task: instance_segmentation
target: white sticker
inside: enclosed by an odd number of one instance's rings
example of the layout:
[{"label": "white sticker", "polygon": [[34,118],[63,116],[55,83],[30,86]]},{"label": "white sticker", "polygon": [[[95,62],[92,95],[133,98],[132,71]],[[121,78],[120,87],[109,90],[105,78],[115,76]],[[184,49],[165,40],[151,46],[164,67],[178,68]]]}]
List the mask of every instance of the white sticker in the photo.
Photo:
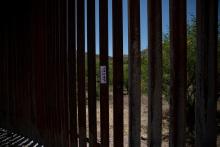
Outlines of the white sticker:
[{"label": "white sticker", "polygon": [[106,66],[100,66],[100,70],[101,74],[100,77],[101,75],[100,79],[101,77],[101,84],[106,84],[107,83],[107,79]]}]

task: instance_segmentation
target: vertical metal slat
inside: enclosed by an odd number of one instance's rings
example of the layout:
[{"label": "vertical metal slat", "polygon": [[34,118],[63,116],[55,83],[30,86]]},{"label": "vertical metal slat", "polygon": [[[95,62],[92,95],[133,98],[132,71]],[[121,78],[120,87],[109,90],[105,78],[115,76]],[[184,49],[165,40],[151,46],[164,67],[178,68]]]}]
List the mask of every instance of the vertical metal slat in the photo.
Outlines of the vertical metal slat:
[{"label": "vertical metal slat", "polygon": [[162,127],[162,23],[161,0],[148,0],[148,41],[149,45],[148,49],[149,69],[149,74],[148,95],[148,146],[151,147],[157,146],[161,146],[161,141],[162,135],[161,137]]},{"label": "vertical metal slat", "polygon": [[[104,78],[102,82],[102,80],[100,80],[100,103],[101,123],[101,146],[103,146],[108,147],[109,145],[109,75],[108,50],[108,0],[101,0],[100,2],[99,0],[100,22],[100,63],[100,77],[102,78]],[[101,70],[105,70],[103,71],[101,71]],[[101,73],[101,72],[105,72],[103,73]],[[103,77],[101,77],[101,76],[105,76]]]},{"label": "vertical metal slat", "polygon": [[84,0],[78,0],[77,3],[77,75],[78,93],[78,117],[79,135],[79,146],[81,147],[85,147],[86,145],[85,138],[86,140],[86,110],[85,91],[85,47],[85,41],[84,18]]},{"label": "vertical metal slat", "polygon": [[212,0],[208,1],[204,0],[197,0],[197,57],[196,88],[197,92],[196,93],[196,98],[195,109],[196,113],[195,120],[195,130],[196,134],[195,141],[195,146],[198,147],[212,146],[215,147],[216,145],[216,134],[217,136],[216,127],[216,110],[217,104],[216,106],[217,94],[217,51],[218,15],[218,0]]},{"label": "vertical metal slat", "polygon": [[171,59],[171,74],[170,97],[170,136],[169,145],[172,147],[176,146],[181,147],[185,146],[185,112],[186,90],[186,80],[187,82],[186,75],[186,0],[171,0],[170,3],[170,37]]},{"label": "vertical metal slat", "polygon": [[68,46],[69,44],[68,53],[68,66],[69,90],[69,108],[70,134],[70,142],[71,146],[75,146],[76,147],[78,146],[77,131],[77,108],[76,89],[76,28],[75,30],[76,24],[76,0],[69,0],[68,3],[68,30],[69,28],[68,35]]},{"label": "vertical metal slat", "polygon": [[128,89],[129,97],[129,146],[132,147],[139,147],[140,145],[140,141],[141,121],[141,63],[140,42],[140,1],[134,0],[129,0],[128,6],[129,10],[129,62],[129,91]]},{"label": "vertical metal slat", "polygon": [[97,124],[96,101],[96,65],[95,42],[95,0],[90,0],[88,1],[87,2],[87,38],[88,44],[87,42],[88,58],[87,62],[88,70],[88,102],[89,120],[89,134],[90,146],[96,146],[97,140]]},{"label": "vertical metal slat", "polygon": [[123,20],[122,11],[122,0],[112,0],[112,4],[113,8],[112,7],[113,17],[113,115],[114,135],[114,146],[117,147],[122,147],[123,145],[123,96],[123,28],[122,24]]}]

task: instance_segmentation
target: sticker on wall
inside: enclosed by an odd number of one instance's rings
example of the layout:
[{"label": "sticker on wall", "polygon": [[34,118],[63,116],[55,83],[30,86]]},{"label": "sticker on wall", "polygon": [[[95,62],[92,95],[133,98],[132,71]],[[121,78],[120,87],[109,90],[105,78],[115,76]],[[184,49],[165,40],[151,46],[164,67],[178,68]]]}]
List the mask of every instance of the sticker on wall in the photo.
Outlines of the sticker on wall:
[{"label": "sticker on wall", "polygon": [[107,75],[106,66],[100,66],[100,70],[101,74],[100,79],[101,77],[101,84],[106,84],[107,82]]}]

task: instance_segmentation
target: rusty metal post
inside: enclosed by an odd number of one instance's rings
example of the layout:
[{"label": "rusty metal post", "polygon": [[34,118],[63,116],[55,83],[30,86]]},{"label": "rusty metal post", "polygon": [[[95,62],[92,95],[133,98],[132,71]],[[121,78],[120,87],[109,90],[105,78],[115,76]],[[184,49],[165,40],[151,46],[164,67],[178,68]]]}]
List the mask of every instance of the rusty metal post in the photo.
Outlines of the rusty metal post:
[{"label": "rusty metal post", "polygon": [[96,48],[95,43],[95,0],[90,0],[88,1],[87,2],[87,38],[88,44],[87,42],[88,58],[87,62],[88,70],[88,101],[89,121],[89,142],[91,147],[96,146],[97,142],[97,121],[96,102],[96,56],[95,51],[96,53],[95,46]]},{"label": "rusty metal post", "polygon": [[68,30],[69,28],[68,35],[68,46],[69,44],[68,53],[68,65],[69,89],[69,108],[70,134],[70,140],[71,146],[77,147],[78,146],[77,131],[77,109],[76,90],[76,29],[75,31],[76,23],[76,0],[69,0],[68,3]]},{"label": "rusty metal post", "polygon": [[48,84],[49,84],[47,76],[49,71],[48,68],[48,53],[49,47],[48,49],[50,37],[49,39],[48,35],[48,31],[49,33],[48,26],[49,28],[48,22],[49,24],[48,17],[48,9],[49,11],[48,4],[49,0],[45,0],[43,4],[44,6],[44,15],[43,19],[44,23],[44,54],[43,59],[44,57],[44,63],[43,74],[44,78],[43,81],[44,85],[43,86],[44,92],[43,96],[44,94],[45,111],[45,119],[46,117],[45,127],[46,127],[44,135],[45,144],[50,144],[51,139],[50,136],[51,132],[50,131],[48,118],[49,114],[48,105],[50,102],[50,97],[48,91]]},{"label": "rusty metal post", "polygon": [[61,92],[61,104],[62,111],[61,115],[62,123],[62,129],[63,135],[62,133],[63,141],[63,146],[69,146],[69,142],[68,137],[69,139],[68,114],[68,110],[69,106],[68,99],[68,93],[67,72],[68,61],[67,56],[68,49],[67,42],[67,21],[67,0],[60,0],[59,6],[60,8],[60,13],[59,17],[60,17],[59,21],[60,27],[60,53],[61,77],[61,88],[60,86]]},{"label": "rusty metal post", "polygon": [[186,80],[187,82],[186,73],[186,54],[187,56],[186,47],[186,0],[171,0],[170,3],[170,37],[171,59],[171,74],[170,97],[170,138],[169,143],[170,147],[184,147],[185,145],[185,112],[186,90]]},{"label": "rusty metal post", "polygon": [[197,71],[196,78],[197,76],[196,88],[197,86],[195,109],[196,113],[195,126],[196,133],[195,144],[198,147],[204,147],[209,146],[216,147],[216,116],[217,84],[217,50],[218,16],[218,0],[212,0],[208,1],[204,0],[197,0]]},{"label": "rusty metal post", "polygon": [[61,0],[57,0],[56,3],[56,8],[57,12],[56,17],[57,29],[56,27],[57,35],[57,42],[56,46],[57,52],[57,59],[56,57],[57,63],[57,102],[58,114],[59,130],[59,134],[58,138],[60,143],[60,146],[64,146],[64,144],[63,139],[64,141],[63,135],[64,131],[63,120],[64,115],[63,106],[63,77],[62,60],[62,49],[63,51],[62,42],[62,34],[61,36],[62,31],[61,12]]},{"label": "rusty metal post", "polygon": [[[10,47],[8,51],[9,53],[9,66],[8,64],[9,68],[9,89],[10,93],[9,96],[10,94],[9,101],[10,106],[9,109],[9,117],[10,115],[9,120],[10,126],[11,128],[9,129],[13,129],[13,126],[14,122],[13,124],[14,112],[14,101],[15,97],[14,92],[14,84],[15,80],[14,76],[15,72],[15,68],[13,67],[14,65],[15,58],[15,54],[13,53],[14,49],[13,46],[15,45],[14,36],[15,31],[14,30],[12,26],[13,26],[13,24],[8,32],[10,35],[11,33],[10,42]],[[0,43],[3,44],[3,42]],[[2,31],[1,34],[3,33]],[[2,37],[1,40],[2,42]],[[1,67],[3,67],[2,65]],[[1,89],[3,89],[2,87]],[[2,64],[2,61],[1,62]]]},{"label": "rusty metal post", "polygon": [[[43,2],[41,1],[34,1],[33,4],[33,19],[34,17],[33,21],[32,36],[33,41],[32,46],[33,44],[33,52],[34,56],[33,63],[34,69],[33,69],[35,77],[34,80],[35,97],[34,100],[36,110],[36,125],[38,130],[40,134],[44,134],[46,118],[45,113],[45,100],[43,79],[44,79],[43,71],[44,65],[44,51],[43,53],[45,46],[45,37],[44,35],[45,31],[43,17],[44,19],[44,13]],[[16,79],[16,94],[18,97],[18,79],[19,67],[17,67],[16,72],[17,72]],[[19,64],[17,59],[16,64]],[[16,100],[16,104],[17,102],[19,100]],[[19,51],[15,52],[18,53],[18,52]],[[18,107],[14,108],[17,109],[17,108]]]},{"label": "rusty metal post", "polygon": [[51,135],[52,133],[50,127],[51,126],[50,123],[51,118],[49,117],[51,116],[50,113],[50,106],[49,108],[50,102],[50,94],[49,90],[50,86],[49,87],[50,82],[48,76],[50,72],[49,61],[48,62],[49,56],[48,54],[49,50],[49,45],[50,45],[49,43],[51,38],[49,38],[49,17],[50,19],[49,14],[49,10],[50,10],[48,6],[49,2],[49,0],[46,0],[45,3],[45,4],[47,7],[45,9],[46,13],[45,20],[45,26],[46,30],[45,37],[46,42],[45,55],[45,85],[46,89],[45,98],[45,105],[47,106],[46,109],[46,117],[48,121],[46,121],[47,132],[46,136],[47,134],[47,144],[51,144],[51,138],[52,140]]},{"label": "rusty metal post", "polygon": [[123,28],[122,21],[123,23],[122,4],[122,0],[112,0],[112,4],[113,8],[112,7],[113,17],[113,66],[113,113],[114,137],[114,146],[117,147],[122,147],[123,145]]},{"label": "rusty metal post", "polygon": [[48,21],[47,31],[49,40],[48,45],[47,61],[48,67],[47,79],[48,81],[47,89],[48,95],[48,102],[47,106],[49,110],[48,109],[47,115],[47,119],[50,119],[49,125],[50,133],[50,138],[49,142],[51,146],[60,145],[61,139],[60,134],[60,120],[59,122],[60,116],[60,110],[57,103],[58,103],[58,95],[59,91],[57,87],[58,87],[58,66],[58,26],[57,18],[58,14],[57,8],[58,2],[57,0],[49,0],[47,6],[48,4],[49,9],[47,21]]},{"label": "rusty metal post", "polygon": [[140,1],[134,0],[129,0],[128,6],[129,16],[129,58],[129,91],[128,89],[129,95],[129,146],[132,147],[139,147],[140,145],[140,141],[141,121],[141,63],[140,42]]},{"label": "rusty metal post", "polygon": [[8,73],[7,67],[8,61],[8,57],[7,53],[9,48],[9,34],[7,32],[9,31],[9,27],[7,25],[6,26],[7,22],[4,23],[6,23],[3,28],[0,29],[2,29],[4,28],[1,33],[1,52],[1,84],[0,99],[1,103],[0,112],[0,118],[1,116],[0,124],[1,126],[6,127],[7,125],[6,118],[7,120],[7,105],[8,93],[7,94],[8,81],[7,83],[8,79],[7,77]]},{"label": "rusty metal post", "polygon": [[148,37],[148,41],[149,45],[148,50],[149,68],[148,101],[148,146],[151,147],[159,147],[161,146],[162,130],[162,23],[161,0],[148,0],[148,32],[149,30]]},{"label": "rusty metal post", "polygon": [[54,16],[55,14],[54,21],[54,34],[55,38],[54,39],[54,43],[55,61],[55,79],[55,109],[57,114],[55,116],[55,120],[56,126],[55,130],[56,134],[57,143],[60,142],[61,138],[61,124],[60,117],[59,94],[60,93],[59,88],[59,75],[60,67],[58,66],[59,64],[59,30],[58,32],[59,25],[59,21],[58,17],[59,13],[58,8],[58,0],[55,0],[54,3]]},{"label": "rusty metal post", "polygon": [[54,21],[54,0],[48,0],[46,1],[47,9],[47,15],[46,17],[48,18],[45,18],[47,22],[46,29],[47,27],[47,36],[46,34],[47,40],[47,46],[46,53],[47,59],[46,57],[46,62],[47,68],[46,66],[47,71],[46,76],[46,86],[47,92],[46,96],[47,114],[46,116],[48,121],[47,122],[47,127],[49,131],[47,143],[52,146],[55,146],[55,140],[58,140],[54,137],[57,135],[55,131],[54,131],[56,127],[54,117],[54,111],[56,108],[54,107],[55,103],[55,99],[54,101],[55,95],[55,91],[54,93],[55,86],[54,81],[55,83],[55,79],[54,74],[55,76],[54,66],[55,62],[53,61],[54,57],[54,37],[55,35],[53,34],[54,24],[53,19]]},{"label": "rusty metal post", "polygon": [[3,125],[4,105],[4,96],[5,98],[4,94],[3,89],[4,91],[4,71],[3,73],[4,69],[4,59],[5,61],[4,56],[5,46],[4,42],[5,42],[4,38],[5,40],[5,35],[4,30],[5,32],[5,27],[3,27],[6,25],[3,25],[2,27],[1,25],[0,36],[1,34],[0,38],[1,36],[0,41],[0,46],[1,50],[0,53],[1,51],[0,58],[0,64],[1,68],[0,77],[1,82],[0,83],[0,102],[1,100],[0,107],[0,116],[2,119],[0,121],[0,125]]},{"label": "rusty metal post", "polygon": [[109,61],[108,52],[108,0],[103,0],[99,1],[99,5],[100,29],[100,74],[100,103],[101,123],[101,146],[103,146],[108,147],[109,145],[109,66],[108,59]]},{"label": "rusty metal post", "polygon": [[85,89],[85,39],[84,20],[84,0],[77,0],[77,75],[78,93],[78,117],[79,135],[79,146],[81,147],[85,147],[86,145],[85,138],[86,140],[86,108]]}]

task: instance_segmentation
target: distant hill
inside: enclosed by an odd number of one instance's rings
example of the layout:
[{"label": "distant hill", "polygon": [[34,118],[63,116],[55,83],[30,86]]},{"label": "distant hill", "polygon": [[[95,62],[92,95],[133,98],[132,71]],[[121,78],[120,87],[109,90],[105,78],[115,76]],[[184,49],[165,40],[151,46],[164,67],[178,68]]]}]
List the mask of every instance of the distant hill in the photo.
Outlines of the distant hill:
[{"label": "distant hill", "polygon": [[143,49],[141,52],[142,57],[143,55],[147,55],[148,53],[148,49]]},{"label": "distant hill", "polygon": [[[144,56],[148,54],[148,49],[145,49],[141,50],[141,56]],[[128,59],[128,55],[126,54],[127,55],[123,55],[124,59],[128,60],[126,59]],[[99,56],[100,55],[96,54],[96,60],[99,61]],[[109,56],[109,60],[113,60],[113,57],[111,56]],[[85,58],[87,59],[87,55],[88,56],[86,52],[85,54]]]},{"label": "distant hill", "polygon": [[[146,94],[147,89],[147,57],[148,51],[149,50],[145,49],[141,51],[141,75],[142,73],[141,79],[142,77],[141,81],[142,93]],[[124,89],[125,91],[128,90],[128,55],[124,55],[123,57],[124,75]],[[109,81],[110,91],[112,90],[113,78],[113,57],[111,56],[109,56]],[[100,60],[99,55],[96,55],[96,69],[97,89],[97,94],[99,94],[99,73],[100,75],[99,67],[100,69],[99,64]],[[86,80],[87,78],[87,67],[88,69],[87,62],[87,52],[85,55],[85,60],[86,60],[85,64],[86,74]],[[87,82],[87,80],[85,81]],[[87,85],[87,83],[85,84]]]}]

